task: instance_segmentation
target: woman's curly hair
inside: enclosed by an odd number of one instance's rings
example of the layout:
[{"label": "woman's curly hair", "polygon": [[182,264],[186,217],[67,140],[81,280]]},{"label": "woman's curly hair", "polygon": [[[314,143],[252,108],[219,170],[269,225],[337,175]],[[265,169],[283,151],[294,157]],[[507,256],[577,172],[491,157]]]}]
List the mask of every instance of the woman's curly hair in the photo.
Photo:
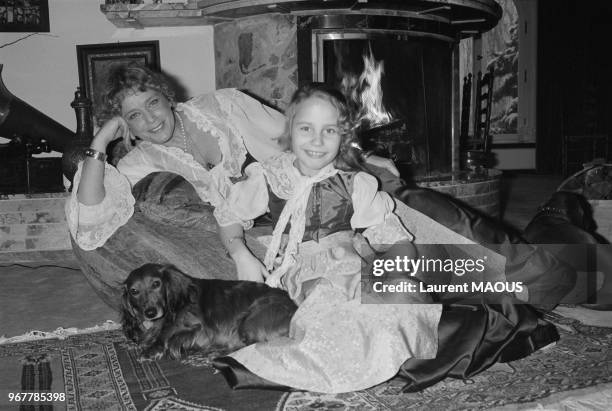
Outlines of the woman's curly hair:
[{"label": "woman's curly hair", "polygon": [[121,115],[121,106],[122,102],[127,95],[136,91],[143,92],[149,90],[155,90],[159,92],[169,100],[173,107],[175,103],[175,92],[167,79],[163,74],[156,72],[141,64],[136,62],[131,63],[119,64],[112,67],[109,73],[102,96],[102,101],[100,106],[95,108],[95,113],[98,124],[100,126],[113,117]]},{"label": "woman's curly hair", "polygon": [[301,87],[293,94],[291,102],[285,111],[287,122],[285,134],[281,139],[288,149],[291,141],[291,132],[295,115],[299,104],[311,97],[317,97],[329,102],[333,106],[337,109],[339,114],[338,123],[341,139],[338,156],[337,155],[334,166],[342,171],[367,171],[364,165],[364,160],[363,155],[356,132],[357,128],[357,123],[344,95],[337,89],[323,83],[310,83]]}]

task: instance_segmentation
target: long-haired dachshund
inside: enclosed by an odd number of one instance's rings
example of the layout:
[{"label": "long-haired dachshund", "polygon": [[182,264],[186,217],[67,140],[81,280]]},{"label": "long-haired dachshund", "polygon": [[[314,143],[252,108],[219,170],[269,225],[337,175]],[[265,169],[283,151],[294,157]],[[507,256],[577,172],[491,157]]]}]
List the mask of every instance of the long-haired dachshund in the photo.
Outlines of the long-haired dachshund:
[{"label": "long-haired dachshund", "polygon": [[290,321],[297,307],[285,291],[259,283],[247,281],[232,281],[209,279],[198,279],[190,277],[171,265],[147,264],[131,272],[125,281],[122,302],[122,325],[126,336],[138,344],[142,351],[141,359],[159,359],[165,355],[174,359],[180,358],[191,349],[218,350],[231,351],[256,342],[266,341],[288,335]]}]

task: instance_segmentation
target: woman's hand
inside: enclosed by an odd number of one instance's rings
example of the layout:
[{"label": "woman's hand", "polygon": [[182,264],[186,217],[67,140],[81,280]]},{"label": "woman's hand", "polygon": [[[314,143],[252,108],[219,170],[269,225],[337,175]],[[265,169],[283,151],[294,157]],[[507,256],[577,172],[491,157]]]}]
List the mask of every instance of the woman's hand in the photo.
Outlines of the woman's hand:
[{"label": "woman's hand", "polygon": [[397,177],[400,177],[400,174],[393,161],[390,159],[374,155],[370,155],[365,158],[365,163],[387,170]]},{"label": "woman's hand", "polygon": [[[104,176],[105,162],[87,157],[84,162],[80,182],[77,191],[77,198],[82,204],[89,205],[96,205],[103,201],[106,195],[104,185]],[[126,121],[120,117],[113,117],[104,124],[98,131],[90,144],[90,148],[101,153],[105,153],[109,143],[118,138],[122,138],[128,141],[133,137]]]},{"label": "woman's hand", "polygon": [[116,116],[107,121],[96,134],[90,147],[96,150],[104,152],[109,144],[113,141],[119,138],[122,138],[125,145],[130,150],[134,138],[126,121],[121,116]]},{"label": "woman's hand", "polygon": [[[77,198],[82,204],[89,205],[96,205],[103,201],[106,195],[104,185],[104,174],[105,162],[96,159],[86,158],[83,167],[80,181],[77,192]],[[123,141],[129,146],[133,137],[126,121],[121,117],[117,116],[110,119],[100,128],[94,137],[90,145],[91,149],[104,153],[106,152],[108,144],[118,138],[123,138]]]}]

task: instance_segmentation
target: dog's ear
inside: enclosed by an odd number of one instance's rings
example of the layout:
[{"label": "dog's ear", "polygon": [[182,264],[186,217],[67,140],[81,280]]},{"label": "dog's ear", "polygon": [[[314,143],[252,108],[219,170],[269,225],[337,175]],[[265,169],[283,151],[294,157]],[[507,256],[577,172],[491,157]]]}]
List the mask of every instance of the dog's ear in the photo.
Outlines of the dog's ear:
[{"label": "dog's ear", "polygon": [[560,191],[554,194],[559,197],[558,199],[561,208],[565,210],[571,223],[580,228],[588,232],[592,231],[594,223],[592,216],[592,209],[585,197],[577,193]]},{"label": "dog's ear", "polygon": [[579,206],[581,210],[582,224],[582,228],[586,231],[592,234],[596,232],[597,228],[597,224],[594,218],[593,213],[593,207],[586,198],[582,195],[578,195],[578,200]]},{"label": "dog's ear", "polygon": [[162,276],[164,283],[164,288],[166,295],[166,300],[168,308],[172,311],[175,312],[188,305],[192,302],[191,293],[192,295],[192,282],[190,278],[173,265],[167,265],[161,268]]},{"label": "dog's ear", "polygon": [[136,317],[136,313],[130,301],[129,295],[129,291],[127,285],[123,285],[123,291],[121,299],[121,306],[122,312],[124,315],[128,315],[135,318]]},{"label": "dog's ear", "polygon": [[127,286],[124,286],[124,291],[121,298],[121,321],[123,330],[126,335],[128,339],[138,342],[141,334],[140,323],[137,318],[135,311],[129,299],[129,292]]}]

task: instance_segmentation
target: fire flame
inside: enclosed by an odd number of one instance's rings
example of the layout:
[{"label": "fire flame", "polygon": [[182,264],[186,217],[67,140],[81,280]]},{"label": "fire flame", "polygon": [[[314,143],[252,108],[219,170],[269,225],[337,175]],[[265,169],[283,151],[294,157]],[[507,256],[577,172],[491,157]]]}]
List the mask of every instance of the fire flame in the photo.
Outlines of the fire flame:
[{"label": "fire flame", "polygon": [[381,85],[381,80],[384,73],[384,61],[375,61],[370,48],[363,56],[364,69],[360,76],[349,74],[344,75],[341,82],[341,87],[346,96],[358,107],[358,115],[357,119],[363,122],[367,122],[370,128],[389,123],[393,117],[390,114],[385,108],[382,99],[383,95]]}]

